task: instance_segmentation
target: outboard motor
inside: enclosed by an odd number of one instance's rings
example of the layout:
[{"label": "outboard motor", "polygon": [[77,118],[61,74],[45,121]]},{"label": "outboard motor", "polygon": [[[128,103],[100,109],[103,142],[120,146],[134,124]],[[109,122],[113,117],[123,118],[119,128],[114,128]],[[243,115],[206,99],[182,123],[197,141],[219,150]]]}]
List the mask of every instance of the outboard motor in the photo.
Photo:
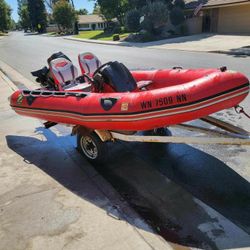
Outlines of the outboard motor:
[{"label": "outboard motor", "polygon": [[37,82],[41,84],[41,86],[45,87],[48,85],[47,80],[48,82],[48,76],[49,70],[45,65],[42,69],[35,71],[31,72],[31,73],[34,77],[38,77],[36,79]]},{"label": "outboard motor", "polygon": [[135,80],[130,72],[126,67],[125,65],[116,61],[112,62],[109,62],[105,64],[104,64],[95,71],[93,76],[93,80],[95,85],[98,92],[102,92],[104,87],[106,83],[107,84],[116,92],[127,92],[134,91],[137,87],[136,81]]}]

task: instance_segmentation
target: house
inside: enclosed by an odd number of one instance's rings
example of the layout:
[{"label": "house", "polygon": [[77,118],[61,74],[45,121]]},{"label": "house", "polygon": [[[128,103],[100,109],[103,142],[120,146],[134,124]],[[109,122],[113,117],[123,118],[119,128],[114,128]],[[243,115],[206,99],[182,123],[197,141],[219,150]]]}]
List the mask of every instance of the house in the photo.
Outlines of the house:
[{"label": "house", "polygon": [[102,17],[98,15],[78,15],[78,24],[79,30],[103,30],[106,26],[107,28],[107,21]]},{"label": "house", "polygon": [[250,34],[250,0],[202,0],[185,0],[186,8],[186,15],[193,18],[187,19],[187,25],[191,34],[205,32],[228,33],[246,33]]}]

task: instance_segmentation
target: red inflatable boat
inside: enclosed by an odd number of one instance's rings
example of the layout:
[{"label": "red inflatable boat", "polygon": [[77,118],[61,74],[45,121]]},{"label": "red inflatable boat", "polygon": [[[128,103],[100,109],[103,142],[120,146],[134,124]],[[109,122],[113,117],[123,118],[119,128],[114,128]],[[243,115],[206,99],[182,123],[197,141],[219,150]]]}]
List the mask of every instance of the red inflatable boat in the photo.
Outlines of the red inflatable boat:
[{"label": "red inflatable boat", "polygon": [[105,77],[101,88],[94,87],[91,92],[75,91],[23,90],[19,90],[12,94],[10,101],[10,105],[18,114],[63,124],[80,125],[91,129],[114,130],[123,130],[134,131],[147,130],[185,122],[203,117],[218,111],[236,106],[246,97],[249,92],[249,81],[243,74],[225,69],[192,69],[186,70],[185,69],[172,69],[145,71],[133,71],[131,77],[129,76],[125,82],[117,85]]}]

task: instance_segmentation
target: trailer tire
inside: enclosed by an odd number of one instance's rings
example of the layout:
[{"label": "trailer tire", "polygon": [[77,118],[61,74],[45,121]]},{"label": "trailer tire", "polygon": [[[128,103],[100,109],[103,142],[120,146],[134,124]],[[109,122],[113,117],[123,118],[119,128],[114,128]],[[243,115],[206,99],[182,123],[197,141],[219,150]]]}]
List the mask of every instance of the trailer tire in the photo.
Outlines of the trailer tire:
[{"label": "trailer tire", "polygon": [[102,142],[101,140],[95,132],[92,132],[88,134],[77,134],[77,148],[78,150],[90,163],[95,164],[99,164],[104,163],[106,160],[107,162],[108,154],[107,142]]},{"label": "trailer tire", "polygon": [[153,130],[147,131],[148,136],[149,135],[156,136],[170,136],[172,135],[171,131],[167,128],[165,128],[161,127],[163,128],[158,128]]},{"label": "trailer tire", "polygon": [[155,135],[162,136],[171,136],[172,135],[171,131],[167,128],[159,128],[155,130]]}]

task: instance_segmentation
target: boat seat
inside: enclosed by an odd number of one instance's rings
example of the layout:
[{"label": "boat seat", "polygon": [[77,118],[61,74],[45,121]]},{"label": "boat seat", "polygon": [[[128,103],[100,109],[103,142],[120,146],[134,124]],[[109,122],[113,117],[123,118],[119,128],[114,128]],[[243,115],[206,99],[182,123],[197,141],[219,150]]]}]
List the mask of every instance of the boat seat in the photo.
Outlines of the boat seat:
[{"label": "boat seat", "polygon": [[81,71],[82,74],[86,74],[92,76],[93,74],[96,70],[98,68],[102,65],[101,61],[93,54],[89,52],[85,52],[87,53],[82,53],[78,55],[78,59]]},{"label": "boat seat", "polygon": [[52,60],[49,65],[53,78],[55,82],[58,86],[59,90],[63,90],[67,88],[67,85],[69,85],[74,82],[78,75],[78,71],[76,67],[72,64],[72,62],[64,58],[59,58]]}]

